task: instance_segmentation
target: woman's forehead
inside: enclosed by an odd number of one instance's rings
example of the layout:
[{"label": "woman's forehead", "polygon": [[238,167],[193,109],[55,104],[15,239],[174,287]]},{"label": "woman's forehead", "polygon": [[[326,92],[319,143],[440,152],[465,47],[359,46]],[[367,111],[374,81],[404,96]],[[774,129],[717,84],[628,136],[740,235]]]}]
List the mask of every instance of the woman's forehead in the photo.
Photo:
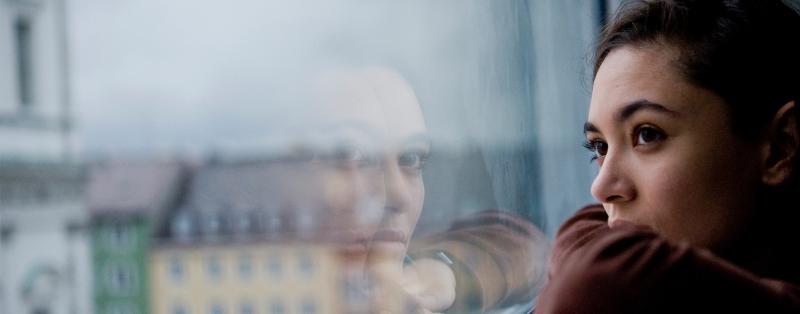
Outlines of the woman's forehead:
[{"label": "woman's forehead", "polygon": [[377,137],[399,140],[427,131],[425,125],[420,106],[413,91],[404,79],[390,70],[379,68],[365,68],[367,69],[333,71],[320,74],[314,82],[314,101],[313,106],[320,124],[324,129],[353,128],[372,133]]},{"label": "woman's forehead", "polygon": [[706,96],[704,91],[688,83],[678,71],[675,65],[674,54],[668,49],[658,49],[659,45],[640,47],[624,47],[616,49],[608,55],[599,69],[595,79],[592,94],[592,98],[589,110],[589,123],[600,124],[619,116],[622,111],[631,104],[645,102],[657,104],[673,112],[685,114],[693,114],[698,108],[695,104]]}]

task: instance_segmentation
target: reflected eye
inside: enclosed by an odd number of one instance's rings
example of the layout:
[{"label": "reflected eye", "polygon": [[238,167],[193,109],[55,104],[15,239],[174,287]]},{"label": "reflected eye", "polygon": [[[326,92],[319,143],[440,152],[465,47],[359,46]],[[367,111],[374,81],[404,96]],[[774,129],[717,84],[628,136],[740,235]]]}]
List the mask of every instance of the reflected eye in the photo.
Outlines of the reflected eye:
[{"label": "reflected eye", "polygon": [[332,161],[336,164],[341,167],[364,167],[376,164],[375,163],[374,158],[368,154],[361,150],[353,147],[343,146],[338,148],[333,152],[332,157]]},{"label": "reflected eye", "polygon": [[597,160],[603,157],[607,154],[608,148],[608,144],[601,140],[594,139],[596,140],[588,140],[584,145],[584,147],[591,151],[595,155],[590,159],[593,161]]},{"label": "reflected eye", "polygon": [[416,169],[421,169],[425,163],[426,157],[425,153],[413,152],[408,152],[401,154],[398,158],[398,164],[400,167]]},{"label": "reflected eye", "polygon": [[664,140],[666,136],[663,132],[653,127],[647,126],[642,126],[637,129],[635,133],[636,138],[635,145],[645,145]]}]

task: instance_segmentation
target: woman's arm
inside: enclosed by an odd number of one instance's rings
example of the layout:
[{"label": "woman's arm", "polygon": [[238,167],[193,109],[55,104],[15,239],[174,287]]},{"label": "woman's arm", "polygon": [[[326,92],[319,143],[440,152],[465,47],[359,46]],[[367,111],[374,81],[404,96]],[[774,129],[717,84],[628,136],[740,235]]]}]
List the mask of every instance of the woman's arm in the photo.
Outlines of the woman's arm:
[{"label": "woman's arm", "polygon": [[455,221],[447,231],[428,237],[416,242],[411,251],[411,255],[416,259],[425,258],[429,259],[439,254],[438,260],[447,260],[448,267],[452,268],[455,281],[456,295],[452,306],[448,309],[448,313],[463,313],[482,312],[486,310],[511,305],[531,302],[544,282],[547,257],[550,247],[546,238],[542,232],[523,217],[506,211],[494,210],[486,210]]},{"label": "woman's arm", "polygon": [[716,313],[800,313],[800,289],[791,283],[761,278],[718,257],[706,250],[670,243],[648,228],[631,224],[620,224],[609,228],[604,210],[598,205],[582,209],[562,227],[557,238],[550,265],[549,281],[538,301],[536,313],[678,313],[693,312]]}]

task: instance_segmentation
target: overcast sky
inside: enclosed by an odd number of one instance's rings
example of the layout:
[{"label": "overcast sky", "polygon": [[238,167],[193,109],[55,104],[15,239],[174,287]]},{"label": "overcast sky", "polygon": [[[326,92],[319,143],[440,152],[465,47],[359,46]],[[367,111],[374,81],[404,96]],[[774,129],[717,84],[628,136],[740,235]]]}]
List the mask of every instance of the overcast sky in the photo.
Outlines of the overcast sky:
[{"label": "overcast sky", "polygon": [[[196,153],[213,149],[232,150],[228,146],[247,147],[282,146],[289,140],[281,131],[287,129],[287,112],[293,111],[291,102],[281,90],[281,82],[298,68],[311,62],[337,58],[338,54],[350,54],[359,47],[341,46],[354,37],[375,37],[376,29],[371,30],[363,25],[386,25],[387,16],[405,16],[395,7],[360,1],[208,0],[72,0],[70,10],[74,100],[78,118],[80,142],[86,155],[107,154]],[[414,32],[413,23],[409,31]]]}]

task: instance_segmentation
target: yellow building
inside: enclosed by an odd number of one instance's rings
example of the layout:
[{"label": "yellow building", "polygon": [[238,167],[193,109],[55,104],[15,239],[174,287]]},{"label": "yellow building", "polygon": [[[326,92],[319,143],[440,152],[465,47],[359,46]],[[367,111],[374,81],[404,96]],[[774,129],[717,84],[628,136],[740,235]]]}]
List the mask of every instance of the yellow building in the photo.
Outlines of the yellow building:
[{"label": "yellow building", "polygon": [[271,244],[196,245],[162,245],[154,249],[151,255],[151,314],[211,314],[300,313],[304,314],[321,313],[339,313],[342,289],[340,282],[339,258],[334,251],[323,246]]},{"label": "yellow building", "polygon": [[299,207],[296,200],[305,201],[305,192],[294,196],[295,188],[302,180],[294,160],[271,160],[260,162],[204,165],[193,169],[184,193],[173,209],[168,211],[162,225],[156,227],[149,259],[150,312],[157,314],[283,314],[352,313],[356,312],[369,313],[361,272],[347,272],[348,258],[332,247],[323,245],[324,235],[318,234],[324,223],[304,207]]},{"label": "yellow building", "polygon": [[[364,253],[349,253],[321,243],[331,243],[324,231],[329,229],[310,208],[320,208],[304,198],[311,192],[298,190],[303,178],[295,170],[297,162],[290,160],[230,164],[212,164],[193,168],[184,193],[155,230],[149,257],[149,272],[150,312],[156,314],[271,314],[374,313],[377,300],[373,282],[363,272]],[[381,306],[394,299],[380,295]],[[299,197],[292,192],[301,192]]]}]

